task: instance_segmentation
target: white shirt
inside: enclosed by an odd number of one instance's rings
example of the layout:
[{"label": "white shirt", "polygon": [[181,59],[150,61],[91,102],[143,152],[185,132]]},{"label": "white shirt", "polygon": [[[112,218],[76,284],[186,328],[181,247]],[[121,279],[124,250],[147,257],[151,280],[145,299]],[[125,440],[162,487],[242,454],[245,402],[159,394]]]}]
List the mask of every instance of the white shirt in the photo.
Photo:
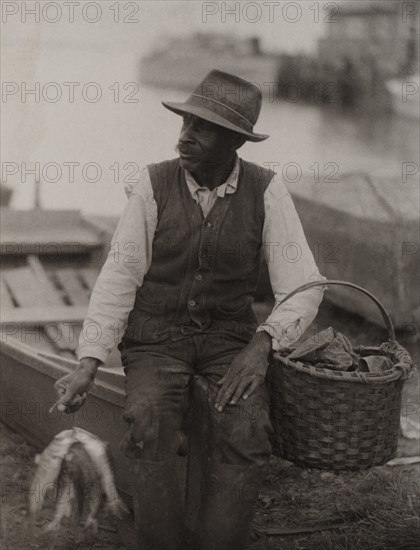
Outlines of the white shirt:
[{"label": "white shirt", "polygon": [[[157,210],[148,170],[143,169],[138,182],[131,188],[125,188],[129,198],[113,237],[109,254],[93,289],[77,352],[78,358],[93,357],[105,362],[110,351],[121,339],[127,325],[128,316],[133,307],[137,289],[142,285],[144,277],[151,264],[153,239],[158,219]],[[257,331],[264,330],[273,337],[273,350],[289,346],[300,337],[316,316],[323,293],[323,287],[316,287],[298,294],[279,307],[279,302],[292,290],[308,282],[325,280],[320,274],[308,245],[291,197],[284,184],[275,174],[264,194],[265,217],[262,236],[263,248],[275,301],[273,309],[266,321],[259,326]],[[186,182],[193,198],[202,208],[205,217],[216,200],[236,191],[239,172],[239,157],[235,165],[226,182],[212,190],[198,185],[191,174],[186,171]]]}]

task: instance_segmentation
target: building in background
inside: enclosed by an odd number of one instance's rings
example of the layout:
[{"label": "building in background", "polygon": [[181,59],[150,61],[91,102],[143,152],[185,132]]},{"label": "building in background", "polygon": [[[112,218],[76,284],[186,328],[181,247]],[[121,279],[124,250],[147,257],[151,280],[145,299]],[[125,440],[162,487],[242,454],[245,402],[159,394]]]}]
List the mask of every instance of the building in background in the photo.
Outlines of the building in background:
[{"label": "building in background", "polygon": [[[360,109],[380,112],[392,109],[400,111],[402,79],[417,82],[413,73],[418,70],[419,54],[419,18],[420,0],[345,0],[326,4],[332,10],[328,17],[327,34],[319,39],[317,50],[313,55],[307,53],[289,54],[282,52],[263,52],[258,36],[245,38],[226,33],[214,32],[197,32],[190,36],[169,36],[161,39],[157,48],[141,59],[140,78],[142,83],[151,86],[190,89],[214,67],[233,73],[259,85],[265,95],[273,95],[290,102],[300,101],[319,104],[334,104],[344,109],[355,110]],[[398,80],[391,89],[388,84],[390,80]],[[410,97],[410,105],[414,104],[417,98]],[[414,113],[411,106],[408,113]]]},{"label": "building in background", "polygon": [[258,37],[241,38],[224,33],[209,33],[197,32],[190,36],[170,36],[163,39],[157,48],[141,59],[140,68],[140,79],[142,83],[150,86],[188,90],[193,89],[200,80],[210,71],[215,68],[235,74],[259,86],[264,95],[268,95],[272,92],[278,70],[279,62],[278,55],[262,51]]},{"label": "building in background", "polygon": [[418,62],[419,10],[420,6],[418,0],[409,1],[397,0],[365,0],[363,1],[350,1],[341,2],[338,6],[337,23],[331,23],[328,27],[329,31],[327,35],[319,40],[318,45],[319,58],[322,63],[333,65],[339,70],[349,64],[363,68],[370,67],[372,73],[376,72],[383,78],[390,78],[412,74]]},{"label": "building in background", "polygon": [[[410,95],[410,102],[403,100],[404,83],[410,82],[416,88],[418,81],[419,46],[419,16],[420,4],[419,0],[353,0],[342,1],[336,5],[333,16],[336,21],[329,24],[327,35],[318,40],[318,57],[313,62],[316,67],[317,78],[323,88],[330,91],[330,97],[345,109],[366,108],[375,111],[392,110],[418,118],[418,96]],[[408,109],[406,103],[410,105]]]}]

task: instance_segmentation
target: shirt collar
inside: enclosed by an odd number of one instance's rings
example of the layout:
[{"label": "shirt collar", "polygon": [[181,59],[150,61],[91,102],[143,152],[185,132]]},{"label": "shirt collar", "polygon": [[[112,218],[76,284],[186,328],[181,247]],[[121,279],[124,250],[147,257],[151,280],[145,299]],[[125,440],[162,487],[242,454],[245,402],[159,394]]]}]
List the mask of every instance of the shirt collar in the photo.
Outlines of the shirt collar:
[{"label": "shirt collar", "polygon": [[[223,197],[227,194],[230,194],[235,192],[237,188],[238,182],[240,163],[239,158],[240,157],[236,156],[235,164],[230,174],[225,182],[214,189],[218,197]],[[196,198],[199,191],[206,188],[199,185],[194,178],[191,173],[186,170],[185,171],[186,182],[192,196]]]}]

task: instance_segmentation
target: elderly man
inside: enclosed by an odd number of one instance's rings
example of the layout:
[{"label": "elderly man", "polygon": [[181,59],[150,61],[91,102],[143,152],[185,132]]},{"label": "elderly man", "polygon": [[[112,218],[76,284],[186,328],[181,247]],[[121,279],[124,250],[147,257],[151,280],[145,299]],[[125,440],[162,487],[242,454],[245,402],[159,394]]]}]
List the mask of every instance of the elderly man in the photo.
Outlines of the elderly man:
[{"label": "elderly man", "polygon": [[[270,350],[287,345],[305,330],[316,314],[323,292],[316,288],[293,297],[283,306],[275,307],[266,321],[258,327],[252,305],[260,268],[261,252],[265,253],[276,304],[292,289],[309,281],[321,279],[290,197],[281,180],[272,171],[240,159],[236,152],[246,141],[261,142],[269,136],[253,132],[262,104],[259,89],[251,83],[227,73],[212,70],[184,103],[163,102],[165,107],[184,118],[178,144],[179,158],[147,166],[135,185],[114,236],[112,249],[93,290],[86,322],[99,324],[101,336],[97,343],[79,341],[79,368],[55,384],[69,410],[80,407],[99,367],[113,347],[116,334],[124,333],[119,347],[126,376],[126,417],[129,427],[121,449],[137,463],[135,511],[138,516],[138,549],[168,550],[185,548],[184,520],[174,463],[182,440],[182,421],[188,405],[188,388],[193,376],[200,375],[207,382],[209,406],[209,437],[203,490],[195,543],[200,550],[240,550],[246,543],[262,473],[270,453],[269,399],[265,379]],[[298,261],[291,261],[281,252],[289,242],[299,249]]]}]

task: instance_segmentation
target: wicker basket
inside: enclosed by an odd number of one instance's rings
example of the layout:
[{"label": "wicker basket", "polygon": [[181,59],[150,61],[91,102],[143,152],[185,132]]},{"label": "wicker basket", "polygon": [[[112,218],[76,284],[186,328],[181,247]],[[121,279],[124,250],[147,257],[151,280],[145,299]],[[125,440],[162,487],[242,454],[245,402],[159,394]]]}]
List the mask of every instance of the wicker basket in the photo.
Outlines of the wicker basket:
[{"label": "wicker basket", "polygon": [[285,297],[283,303],[297,293],[316,286],[333,285],[342,285],[355,288],[371,298],[379,308],[388,330],[389,341],[378,347],[360,347],[357,351],[363,356],[375,354],[388,356],[393,362],[393,368],[379,374],[359,372],[345,372],[304,365],[298,361],[289,360],[276,353],[270,364],[267,378],[271,396],[272,421],[275,433],[273,440],[273,453],[304,467],[338,470],[359,470],[383,464],[395,456],[397,447],[401,404],[401,393],[404,381],[413,373],[413,363],[407,351],[396,342],[394,329],[388,314],[380,302],[370,293],[357,285],[341,281],[324,281],[303,285]]}]

